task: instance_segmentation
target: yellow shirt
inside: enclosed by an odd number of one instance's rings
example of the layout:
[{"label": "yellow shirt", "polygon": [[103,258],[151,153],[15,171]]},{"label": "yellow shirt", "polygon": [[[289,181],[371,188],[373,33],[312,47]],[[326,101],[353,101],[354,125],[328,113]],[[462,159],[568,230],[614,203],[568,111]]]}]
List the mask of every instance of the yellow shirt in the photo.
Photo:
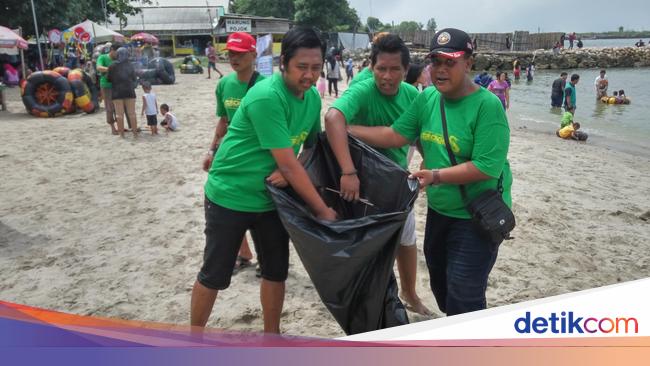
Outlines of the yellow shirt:
[{"label": "yellow shirt", "polygon": [[573,132],[575,131],[572,125],[567,125],[567,126],[559,130],[559,136],[564,139],[568,139],[571,138]]}]

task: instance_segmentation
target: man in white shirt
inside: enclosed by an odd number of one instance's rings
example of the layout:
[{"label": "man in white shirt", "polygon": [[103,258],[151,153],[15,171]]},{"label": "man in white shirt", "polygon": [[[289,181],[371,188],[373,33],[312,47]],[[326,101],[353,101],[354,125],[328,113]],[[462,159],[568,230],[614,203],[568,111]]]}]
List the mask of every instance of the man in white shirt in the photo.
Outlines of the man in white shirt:
[{"label": "man in white shirt", "polygon": [[595,79],[595,82],[596,98],[599,99],[607,95],[608,84],[608,80],[606,74],[606,70],[602,69],[600,72],[599,76]]}]

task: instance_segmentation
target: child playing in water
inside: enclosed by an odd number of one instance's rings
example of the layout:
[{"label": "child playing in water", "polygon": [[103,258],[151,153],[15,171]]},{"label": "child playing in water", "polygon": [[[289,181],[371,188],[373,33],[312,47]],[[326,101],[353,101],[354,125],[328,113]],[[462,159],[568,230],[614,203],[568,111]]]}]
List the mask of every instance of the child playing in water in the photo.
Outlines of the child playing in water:
[{"label": "child playing in water", "polygon": [[587,140],[588,136],[587,134],[581,131],[577,131],[580,129],[580,124],[574,121],[572,124],[560,129],[556,131],[556,135],[561,138],[566,139],[571,139],[579,141],[583,141]]}]

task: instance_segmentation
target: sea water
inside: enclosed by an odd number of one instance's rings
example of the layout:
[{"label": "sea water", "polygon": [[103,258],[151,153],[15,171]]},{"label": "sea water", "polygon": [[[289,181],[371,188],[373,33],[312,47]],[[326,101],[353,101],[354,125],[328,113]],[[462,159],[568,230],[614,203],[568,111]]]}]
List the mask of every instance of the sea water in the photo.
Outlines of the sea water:
[{"label": "sea water", "polygon": [[[575,120],[581,124],[581,129],[590,135],[590,140],[632,153],[639,153],[650,156],[650,68],[615,68],[606,70],[609,83],[608,96],[615,90],[624,89],[627,97],[631,99],[631,105],[609,105],[597,100],[594,82],[601,69],[555,70],[536,70],[533,82],[527,82],[523,72],[521,80],[512,82],[510,93],[510,108],[508,115],[514,127],[526,126],[526,128],[553,134],[559,126],[563,110],[551,107],[551,86],[554,80],[559,77],[560,71],[566,71],[569,75],[567,82],[569,82],[571,74],[576,73],[581,77],[576,87],[577,105]],[[512,72],[508,76],[513,79]]]}]

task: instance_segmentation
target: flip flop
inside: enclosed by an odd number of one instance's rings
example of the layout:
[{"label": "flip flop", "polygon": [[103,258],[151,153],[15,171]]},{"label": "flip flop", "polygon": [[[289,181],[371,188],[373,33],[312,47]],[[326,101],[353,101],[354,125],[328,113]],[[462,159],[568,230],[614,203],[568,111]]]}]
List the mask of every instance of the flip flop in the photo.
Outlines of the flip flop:
[{"label": "flip flop", "polygon": [[235,274],[244,269],[253,265],[250,259],[245,258],[241,256],[237,256],[237,259],[233,270],[233,274]]}]

